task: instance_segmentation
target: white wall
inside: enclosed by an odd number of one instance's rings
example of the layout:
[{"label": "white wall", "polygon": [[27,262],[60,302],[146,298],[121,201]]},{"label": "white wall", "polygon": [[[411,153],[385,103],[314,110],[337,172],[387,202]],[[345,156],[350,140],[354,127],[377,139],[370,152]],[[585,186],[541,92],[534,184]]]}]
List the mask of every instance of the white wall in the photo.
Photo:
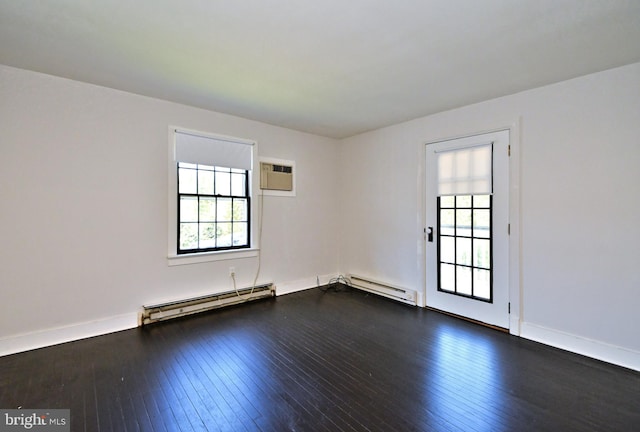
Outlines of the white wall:
[{"label": "white wall", "polygon": [[514,140],[520,155],[513,163],[520,197],[519,208],[520,241],[519,260],[522,286],[513,288],[522,297],[518,309],[523,336],[640,370],[640,274],[637,269],[640,256],[640,113],[640,63],[422,118],[343,140],[340,159],[345,177],[341,198],[342,218],[341,271],[360,273],[391,283],[420,290],[424,289],[423,241],[424,143],[516,125],[520,135]]},{"label": "white wall", "polygon": [[297,168],[297,197],[265,197],[261,281],[273,281],[284,291],[315,286],[316,276],[334,275],[337,270],[338,215],[333,211],[338,183],[335,176],[323,174],[338,165],[337,141],[213,112],[0,65],[0,262],[0,355],[72,339],[134,326],[142,304],[231,289],[228,267],[235,266],[239,286],[251,285],[258,262],[255,258],[168,267],[167,257],[168,229],[168,125],[257,140],[260,156],[295,160]]},{"label": "white wall", "polygon": [[136,325],[135,318],[142,304],[230,289],[228,266],[235,266],[240,287],[251,283],[257,263],[255,258],[171,267],[167,265],[167,128],[171,125],[258,140],[260,155],[296,161],[298,173],[296,198],[267,197],[265,203],[262,272],[261,281],[276,281],[282,293],[312,286],[317,276],[354,272],[418,290],[424,289],[423,239],[424,143],[518,124],[520,220],[511,222],[519,227],[520,250],[515,252],[521,268],[520,305],[516,305],[522,335],[640,370],[640,278],[636,269],[640,236],[638,220],[640,185],[640,63],[435,115],[347,139],[340,142],[234,117],[0,65],[0,297],[0,355]]}]

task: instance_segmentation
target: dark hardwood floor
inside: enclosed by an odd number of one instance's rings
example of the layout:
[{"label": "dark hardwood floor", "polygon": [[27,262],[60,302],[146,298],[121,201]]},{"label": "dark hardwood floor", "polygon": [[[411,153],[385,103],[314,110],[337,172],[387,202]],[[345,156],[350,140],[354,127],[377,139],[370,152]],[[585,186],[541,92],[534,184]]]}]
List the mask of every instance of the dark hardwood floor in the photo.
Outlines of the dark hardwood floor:
[{"label": "dark hardwood floor", "polygon": [[0,358],[0,408],[70,408],[72,431],[555,431],[640,431],[640,373],[575,355],[431,311],[407,306],[355,290],[338,291],[311,290],[173,321]]}]

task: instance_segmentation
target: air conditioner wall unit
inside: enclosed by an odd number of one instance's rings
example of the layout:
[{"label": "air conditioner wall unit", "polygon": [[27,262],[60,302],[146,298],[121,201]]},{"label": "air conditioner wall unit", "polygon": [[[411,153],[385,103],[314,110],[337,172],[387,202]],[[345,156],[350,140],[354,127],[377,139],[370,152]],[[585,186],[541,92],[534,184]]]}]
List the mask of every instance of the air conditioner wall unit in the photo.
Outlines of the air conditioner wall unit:
[{"label": "air conditioner wall unit", "polygon": [[260,162],[260,188],[264,190],[291,191],[293,190],[293,166],[266,162]]}]

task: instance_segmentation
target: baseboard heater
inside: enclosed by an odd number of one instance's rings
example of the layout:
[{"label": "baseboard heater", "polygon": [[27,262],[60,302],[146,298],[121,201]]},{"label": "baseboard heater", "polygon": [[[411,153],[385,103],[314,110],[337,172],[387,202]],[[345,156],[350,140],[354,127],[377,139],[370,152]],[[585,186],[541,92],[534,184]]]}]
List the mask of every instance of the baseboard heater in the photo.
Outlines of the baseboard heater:
[{"label": "baseboard heater", "polygon": [[271,283],[221,293],[197,297],[183,300],[148,306],[143,306],[139,324],[144,325],[179,317],[246,302],[275,296],[275,285]]},{"label": "baseboard heater", "polygon": [[363,290],[392,299],[411,305],[417,306],[417,294],[415,290],[406,289],[394,286],[388,284],[352,274],[349,278],[351,282],[351,286]]}]

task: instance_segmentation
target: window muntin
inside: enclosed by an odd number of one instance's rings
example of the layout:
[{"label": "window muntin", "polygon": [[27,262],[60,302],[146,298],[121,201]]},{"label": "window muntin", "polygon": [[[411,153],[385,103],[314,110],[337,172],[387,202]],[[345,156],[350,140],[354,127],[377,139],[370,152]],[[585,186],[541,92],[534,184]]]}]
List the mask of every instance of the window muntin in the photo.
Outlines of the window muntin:
[{"label": "window muntin", "polygon": [[182,254],[246,248],[250,248],[250,213],[249,174],[248,170],[179,162],[177,166],[178,190],[177,253]]},{"label": "window muntin", "polygon": [[493,302],[491,260],[492,262],[492,245],[491,236],[492,230],[491,215],[492,195],[460,195],[456,196],[442,196],[437,198],[438,226],[438,291],[467,297],[488,302]]}]

